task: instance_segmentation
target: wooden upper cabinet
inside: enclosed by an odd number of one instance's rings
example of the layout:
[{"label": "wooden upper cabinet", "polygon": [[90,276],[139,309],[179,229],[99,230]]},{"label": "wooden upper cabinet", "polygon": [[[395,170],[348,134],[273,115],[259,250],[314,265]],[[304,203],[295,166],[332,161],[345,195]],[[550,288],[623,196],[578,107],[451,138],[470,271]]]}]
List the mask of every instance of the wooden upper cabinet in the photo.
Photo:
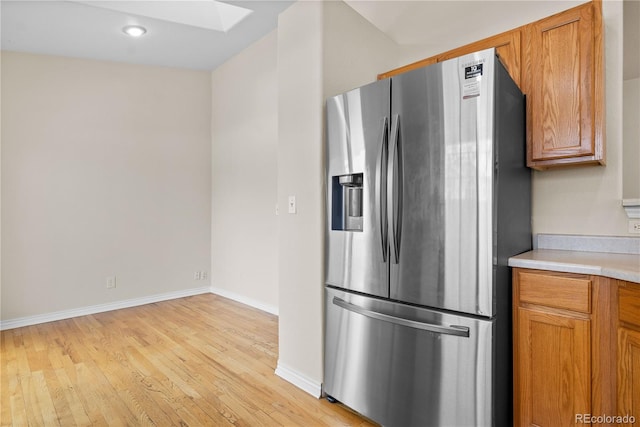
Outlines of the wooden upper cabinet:
[{"label": "wooden upper cabinet", "polygon": [[430,64],[488,48],[494,47],[511,76],[527,96],[527,166],[541,170],[553,167],[586,164],[604,164],[605,159],[604,128],[604,85],[602,0],[595,0],[541,20],[381,74],[379,79],[388,77]]},{"label": "wooden upper cabinet", "polygon": [[592,163],[604,163],[604,146],[602,130],[603,101],[602,86],[602,22],[600,1],[585,4],[528,25],[524,30],[525,62],[523,88],[527,95],[527,165],[533,168],[542,169],[560,165]]}]

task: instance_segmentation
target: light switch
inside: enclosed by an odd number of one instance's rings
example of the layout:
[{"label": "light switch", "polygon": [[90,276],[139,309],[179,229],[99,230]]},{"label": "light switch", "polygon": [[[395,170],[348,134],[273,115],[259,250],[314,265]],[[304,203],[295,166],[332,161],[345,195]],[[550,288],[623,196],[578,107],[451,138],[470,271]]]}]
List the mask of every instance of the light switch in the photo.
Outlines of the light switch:
[{"label": "light switch", "polygon": [[296,214],[297,209],[296,206],[296,197],[294,196],[289,196],[288,199],[288,213],[291,214]]}]

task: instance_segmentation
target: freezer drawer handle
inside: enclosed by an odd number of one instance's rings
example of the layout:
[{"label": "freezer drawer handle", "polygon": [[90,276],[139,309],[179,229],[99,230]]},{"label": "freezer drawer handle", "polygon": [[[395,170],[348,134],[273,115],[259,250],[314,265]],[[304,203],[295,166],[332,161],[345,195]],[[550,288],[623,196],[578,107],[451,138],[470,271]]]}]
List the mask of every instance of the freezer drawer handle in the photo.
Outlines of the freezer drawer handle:
[{"label": "freezer drawer handle", "polygon": [[443,334],[465,337],[469,337],[469,328],[464,326],[454,325],[447,326],[420,322],[381,313],[366,309],[345,301],[337,297],[333,297],[333,304],[353,312],[375,319],[380,320],[399,325],[428,331]]}]

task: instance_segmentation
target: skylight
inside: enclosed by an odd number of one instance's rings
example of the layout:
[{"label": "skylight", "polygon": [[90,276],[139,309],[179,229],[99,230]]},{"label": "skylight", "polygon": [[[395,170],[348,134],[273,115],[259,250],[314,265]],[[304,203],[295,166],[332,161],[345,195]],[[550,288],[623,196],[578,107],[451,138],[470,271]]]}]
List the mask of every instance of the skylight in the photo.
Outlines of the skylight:
[{"label": "skylight", "polygon": [[253,10],[213,0],[140,0],[120,1],[106,0],[102,1],[75,1],[87,5],[131,14],[148,17],[221,32],[227,32],[250,14]]}]

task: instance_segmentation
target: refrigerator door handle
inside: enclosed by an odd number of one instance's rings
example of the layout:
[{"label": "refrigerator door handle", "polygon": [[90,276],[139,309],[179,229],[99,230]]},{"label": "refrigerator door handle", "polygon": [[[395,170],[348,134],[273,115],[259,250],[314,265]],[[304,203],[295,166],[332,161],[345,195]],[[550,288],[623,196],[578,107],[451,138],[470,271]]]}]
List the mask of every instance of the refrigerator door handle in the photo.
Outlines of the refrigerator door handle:
[{"label": "refrigerator door handle", "polygon": [[386,202],[387,196],[387,173],[388,151],[388,118],[384,117],[379,158],[376,173],[376,182],[377,186],[376,199],[376,204],[379,214],[379,228],[383,263],[387,263],[388,245],[388,219]]},{"label": "refrigerator door handle", "polygon": [[456,325],[442,325],[422,322],[394,316],[366,309],[362,307],[347,302],[340,298],[334,296],[333,300],[333,304],[352,312],[368,317],[402,326],[423,330],[436,333],[464,337],[469,337],[469,328],[464,326]]},{"label": "refrigerator door handle", "polygon": [[403,176],[400,127],[400,118],[398,114],[394,115],[391,131],[391,143],[389,156],[391,160],[390,164],[389,179],[388,184],[390,189],[389,202],[389,208],[391,215],[392,230],[391,234],[393,253],[394,257],[393,262],[398,265],[400,254],[400,243],[402,227],[403,183]]}]

